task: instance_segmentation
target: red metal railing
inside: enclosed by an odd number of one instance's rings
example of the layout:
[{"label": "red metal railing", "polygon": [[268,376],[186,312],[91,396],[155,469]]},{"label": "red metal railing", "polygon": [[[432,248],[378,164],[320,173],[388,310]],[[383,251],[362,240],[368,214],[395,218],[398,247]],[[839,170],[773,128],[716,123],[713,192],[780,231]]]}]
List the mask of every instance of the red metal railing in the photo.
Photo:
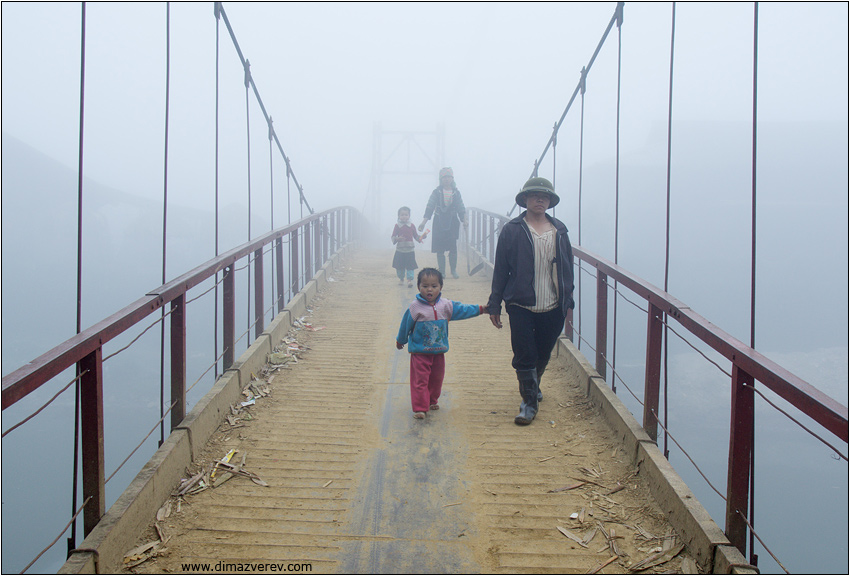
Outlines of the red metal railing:
[{"label": "red metal railing", "polygon": [[[726,536],[743,552],[746,548],[747,525],[745,518],[748,508],[754,420],[754,381],[758,381],[844,442],[848,443],[848,408],[722,330],[669,294],[616,265],[577,246],[573,246],[574,257],[597,270],[596,309],[596,369],[605,379],[608,332],[608,282],[609,278],[648,302],[645,370],[643,428],[653,440],[657,439],[658,417],[664,316],[675,320],[700,340],[732,363],[732,390],[730,410],[731,419],[727,479]],[[470,225],[470,243],[489,263],[494,261],[496,240],[502,226],[508,221],[507,217],[473,208],[466,208]],[[567,337],[573,337],[568,328]]]},{"label": "red metal railing", "polygon": [[[223,271],[223,361],[225,370],[235,361],[235,303],[236,299],[235,264],[243,258],[253,256],[254,273],[255,333],[258,337],[264,330],[264,247],[272,245],[277,268],[275,298],[280,313],[288,302],[341,246],[360,237],[362,227],[359,215],[352,207],[341,207],[308,216],[290,225],[270,232],[212,259],[155,290],[2,378],[2,410],[6,409],[75,364],[80,379],[83,498],[88,501],[84,511],[84,528],[87,535],[105,513],[103,370],[103,345],[135,326],[146,317],[169,304],[171,309],[170,319],[171,429],[179,425],[186,415],[186,377],[187,291]],[[288,238],[290,262],[284,263],[284,244]],[[290,285],[284,285],[284,269],[290,273]]]}]

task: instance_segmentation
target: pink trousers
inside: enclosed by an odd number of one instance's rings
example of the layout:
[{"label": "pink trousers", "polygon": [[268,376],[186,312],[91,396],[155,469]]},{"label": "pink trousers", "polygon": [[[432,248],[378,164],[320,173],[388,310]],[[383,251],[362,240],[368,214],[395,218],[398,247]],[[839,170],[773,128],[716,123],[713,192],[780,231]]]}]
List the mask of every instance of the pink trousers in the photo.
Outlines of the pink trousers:
[{"label": "pink trousers", "polygon": [[428,412],[431,405],[437,404],[440,397],[445,370],[445,354],[415,354],[410,354],[410,388],[412,408],[414,412]]}]

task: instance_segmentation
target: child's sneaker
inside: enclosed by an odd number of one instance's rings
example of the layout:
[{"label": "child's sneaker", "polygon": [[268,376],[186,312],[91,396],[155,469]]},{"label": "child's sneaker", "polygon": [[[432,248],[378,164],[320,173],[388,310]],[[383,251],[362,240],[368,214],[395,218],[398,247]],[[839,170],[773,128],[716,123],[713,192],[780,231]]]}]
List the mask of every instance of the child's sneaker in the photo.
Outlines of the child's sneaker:
[{"label": "child's sneaker", "polygon": [[416,419],[424,419],[425,417],[425,412],[415,412],[413,416]]},{"label": "child's sneaker", "polygon": [[440,408],[438,404],[431,404],[430,406],[430,410],[434,411],[435,410],[439,410],[439,408]]},{"label": "child's sneaker", "polygon": [[407,286],[408,288],[412,288],[413,287],[413,283],[412,281],[408,281]]}]

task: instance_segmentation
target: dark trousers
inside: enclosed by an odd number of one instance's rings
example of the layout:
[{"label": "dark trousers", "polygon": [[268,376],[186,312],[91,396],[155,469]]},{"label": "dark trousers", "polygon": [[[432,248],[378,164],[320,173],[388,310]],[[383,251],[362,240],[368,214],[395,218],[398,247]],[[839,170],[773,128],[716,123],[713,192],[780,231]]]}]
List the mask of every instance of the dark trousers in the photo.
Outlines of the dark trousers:
[{"label": "dark trousers", "polygon": [[550,312],[536,313],[514,305],[507,305],[506,310],[510,319],[511,342],[513,353],[512,367],[517,370],[545,369],[558,338],[563,333],[565,317],[558,306]]},{"label": "dark trousers", "polygon": [[[456,244],[452,249],[449,250],[449,262],[450,268],[453,273],[456,272],[458,255],[457,250]],[[437,252],[437,260],[438,268],[442,273],[446,273],[445,258],[445,252]]]}]

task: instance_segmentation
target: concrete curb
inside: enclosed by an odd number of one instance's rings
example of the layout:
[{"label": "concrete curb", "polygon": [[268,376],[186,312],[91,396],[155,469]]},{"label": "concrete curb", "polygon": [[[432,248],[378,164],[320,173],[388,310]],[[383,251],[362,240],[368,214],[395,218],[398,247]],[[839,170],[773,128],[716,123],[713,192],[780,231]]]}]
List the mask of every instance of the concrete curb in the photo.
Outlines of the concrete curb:
[{"label": "concrete curb", "polygon": [[600,410],[604,418],[622,443],[634,464],[640,466],[640,474],[647,479],[652,494],[692,556],[702,569],[711,573],[758,574],[757,570],[751,569],[743,555],[729,541],[722,530],[714,521],[627,408],[570,340],[561,337],[558,348],[563,351],[571,377],[586,383],[586,395]]},{"label": "concrete curb", "polygon": [[185,474],[186,469],[200,450],[223,421],[231,407],[241,396],[242,386],[250,381],[251,372],[257,373],[267,362],[268,355],[287,333],[294,320],[306,314],[308,304],[328,281],[333,271],[338,270],[342,260],[356,246],[352,243],[341,248],[273,320],[262,334],[216,382],[208,393],[196,403],[181,424],[171,434],[101,519],[97,525],[59,570],[58,574],[84,574],[115,573],[122,567],[124,554],[134,547],[139,534],[145,531]]}]

